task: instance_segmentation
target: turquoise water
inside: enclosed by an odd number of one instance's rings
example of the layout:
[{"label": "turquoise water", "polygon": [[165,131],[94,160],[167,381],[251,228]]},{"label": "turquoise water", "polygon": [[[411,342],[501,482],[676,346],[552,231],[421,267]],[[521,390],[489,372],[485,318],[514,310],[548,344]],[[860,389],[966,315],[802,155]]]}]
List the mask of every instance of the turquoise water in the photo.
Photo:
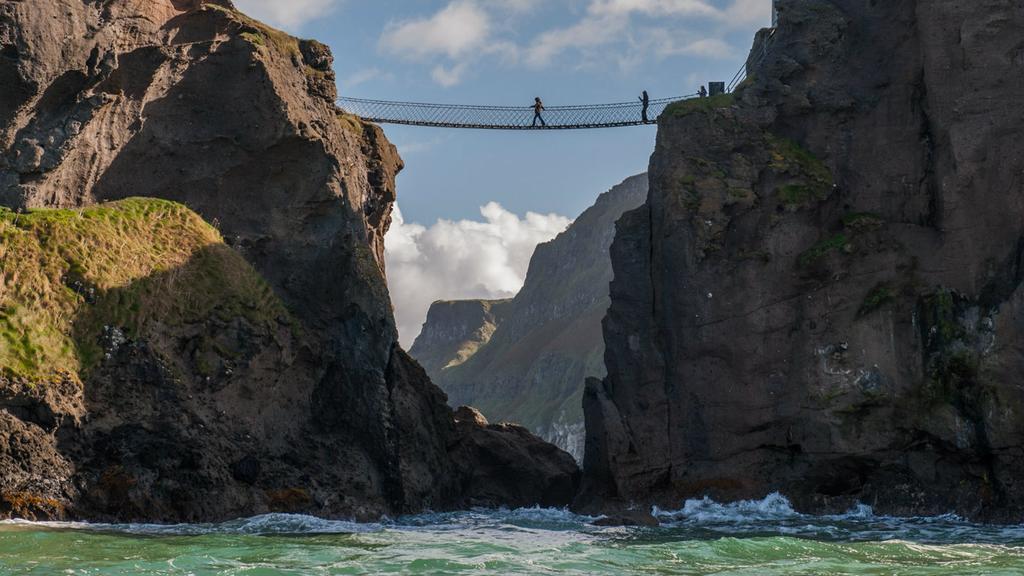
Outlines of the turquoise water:
[{"label": "turquoise water", "polygon": [[658,528],[605,528],[592,526],[593,518],[547,509],[499,510],[413,516],[374,524],[328,521],[293,515],[270,515],[215,525],[95,525],[10,522],[0,524],[0,574],[147,575],[209,575],[460,574],[532,574],[833,575],[1024,575],[1024,526],[1000,527],[971,524],[952,516],[906,519],[876,516],[865,506],[841,516],[815,517],[795,513],[783,496],[773,495],[764,500],[721,505],[706,500],[687,502],[680,511],[656,511],[664,525]]}]

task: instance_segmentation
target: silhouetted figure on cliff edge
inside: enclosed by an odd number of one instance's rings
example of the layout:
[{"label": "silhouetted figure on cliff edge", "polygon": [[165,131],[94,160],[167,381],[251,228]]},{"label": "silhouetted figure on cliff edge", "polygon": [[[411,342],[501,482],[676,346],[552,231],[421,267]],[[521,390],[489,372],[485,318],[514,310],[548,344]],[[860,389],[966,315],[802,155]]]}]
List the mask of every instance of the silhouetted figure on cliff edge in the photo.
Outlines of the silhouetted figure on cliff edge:
[{"label": "silhouetted figure on cliff edge", "polygon": [[542,113],[545,109],[540,97],[536,97],[533,107],[534,112],[534,116],[532,126],[536,127],[538,120],[539,120],[542,126],[546,127],[546,123],[543,117],[542,118]]},{"label": "silhouetted figure on cliff edge", "polygon": [[645,125],[649,123],[648,114],[649,104],[649,100],[648,91],[644,90],[641,97],[639,98],[642,104],[642,121]]},{"label": "silhouetted figure on cliff edge", "polygon": [[708,96],[708,92],[704,85],[701,85],[698,93],[700,98],[705,98]]}]

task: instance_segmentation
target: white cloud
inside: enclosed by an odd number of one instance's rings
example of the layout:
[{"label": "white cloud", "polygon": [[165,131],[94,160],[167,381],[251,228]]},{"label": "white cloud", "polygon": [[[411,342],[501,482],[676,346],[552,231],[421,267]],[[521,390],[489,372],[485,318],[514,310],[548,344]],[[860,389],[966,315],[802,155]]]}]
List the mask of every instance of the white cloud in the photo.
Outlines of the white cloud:
[{"label": "white cloud", "polygon": [[350,89],[375,80],[393,80],[393,74],[381,70],[378,68],[374,67],[356,71],[350,75],[341,82],[342,87],[346,89]]},{"label": "white cloud", "polygon": [[587,11],[594,15],[629,15],[633,13],[640,13],[650,16],[669,16],[673,17],[686,16],[699,16],[712,17],[718,14],[718,10],[705,1],[699,0],[594,0]]},{"label": "white cloud", "polygon": [[408,156],[431,151],[449,140],[448,135],[439,135],[425,140],[416,140],[400,142],[394,142],[399,151],[400,155],[404,158]]},{"label": "white cloud", "polygon": [[530,45],[526,53],[526,61],[530,64],[536,66],[544,66],[550,64],[554,57],[568,49],[585,49],[614,43],[624,30],[628,23],[625,19],[606,17],[591,17],[583,19],[570,27],[547,31],[539,35]]},{"label": "white cloud", "polygon": [[[548,30],[538,35],[526,51],[525,62],[536,67],[550,66],[558,56],[571,51],[579,52],[585,56],[600,51],[595,60],[608,61],[610,56],[625,69],[653,55],[659,57],[683,54],[700,57],[719,58],[732,56],[733,50],[721,37],[728,30],[749,25],[761,21],[766,23],[770,17],[770,3],[766,0],[733,0],[724,10],[705,0],[591,0],[583,16],[570,26]],[[712,28],[694,26],[699,21],[715,24]]]},{"label": "white cloud", "polygon": [[424,58],[441,55],[451,58],[458,58],[478,49],[486,42],[491,30],[491,22],[489,14],[473,0],[455,0],[431,17],[388,24],[380,40],[380,47],[385,51],[403,58]]},{"label": "white cloud", "polygon": [[442,87],[455,86],[486,59],[507,67],[523,63],[538,69],[558,64],[563,67],[576,68],[617,64],[620,69],[630,69],[646,61],[680,55],[716,59],[734,57],[738,51],[724,40],[730,32],[762,22],[767,24],[770,18],[770,0],[576,0],[584,7],[570,24],[541,31],[524,43],[517,39],[516,32],[524,19],[534,17],[541,7],[560,6],[538,0],[451,0],[432,15],[390,23],[385,27],[378,44],[380,51],[405,60],[430,63],[430,78]]},{"label": "white cloud", "polygon": [[546,0],[490,0],[489,5],[497,9],[512,13],[526,14],[532,12]]},{"label": "white cloud", "polygon": [[[379,40],[378,47],[382,51],[402,59],[414,61],[443,60],[431,68],[431,78],[440,86],[449,87],[459,84],[472,62],[485,55],[496,54],[507,60],[510,53],[515,54],[515,47],[507,42],[494,40],[493,18],[489,10],[493,6],[480,4],[477,0],[454,0],[431,16],[391,23],[387,25]],[[513,9],[525,9],[525,5]]]},{"label": "white cloud", "polygon": [[303,24],[327,15],[341,4],[343,0],[235,0],[235,5],[243,12],[270,25],[291,31],[298,30]]},{"label": "white cloud", "polygon": [[397,205],[394,213],[392,226],[385,239],[388,282],[401,340],[408,348],[419,333],[429,307],[434,301],[444,299],[491,299],[512,297],[522,287],[530,259],[537,244],[551,239],[572,223],[570,219],[554,214],[545,215],[529,212],[522,218],[508,211],[494,201],[480,208],[483,221],[463,220],[458,221],[440,220],[428,228],[419,224],[405,222]]},{"label": "white cloud", "polygon": [[432,79],[438,84],[444,87],[449,87],[459,84],[467,66],[467,62],[462,62],[449,67],[439,64],[433,68],[431,75]]},{"label": "white cloud", "polygon": [[709,58],[725,58],[731,56],[733,52],[733,48],[727,43],[719,39],[713,38],[705,38],[676,47],[674,53],[678,53]]},{"label": "white cloud", "polygon": [[763,0],[734,0],[731,4],[725,11],[723,16],[724,20],[734,27],[740,28],[761,23],[766,23],[770,21],[772,11],[770,2]]}]

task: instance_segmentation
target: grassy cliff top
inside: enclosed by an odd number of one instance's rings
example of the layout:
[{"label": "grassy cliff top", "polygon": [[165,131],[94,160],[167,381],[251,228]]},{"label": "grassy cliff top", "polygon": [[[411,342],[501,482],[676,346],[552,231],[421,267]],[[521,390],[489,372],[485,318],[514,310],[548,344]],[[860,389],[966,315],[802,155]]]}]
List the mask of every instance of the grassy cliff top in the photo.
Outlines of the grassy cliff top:
[{"label": "grassy cliff top", "polygon": [[130,199],[78,210],[36,210],[21,214],[0,208],[0,373],[41,383],[61,373],[77,379],[102,357],[101,336],[106,326],[116,327],[131,337],[142,336],[156,325],[168,328],[218,318],[228,319],[242,317],[256,325],[268,326],[287,319],[287,312],[256,271],[243,258],[224,244],[219,232],[186,207],[172,202],[150,199]]}]

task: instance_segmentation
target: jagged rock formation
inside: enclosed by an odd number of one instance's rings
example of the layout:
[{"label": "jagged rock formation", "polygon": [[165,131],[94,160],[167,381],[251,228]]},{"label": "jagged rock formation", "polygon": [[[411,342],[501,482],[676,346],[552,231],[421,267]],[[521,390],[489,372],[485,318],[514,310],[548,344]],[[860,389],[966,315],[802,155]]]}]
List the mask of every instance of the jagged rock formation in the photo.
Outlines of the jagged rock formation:
[{"label": "jagged rock formation", "polygon": [[430,375],[449,395],[453,403],[477,406],[490,420],[518,422],[581,459],[583,454],[583,421],[581,398],[585,378],[604,376],[603,357],[604,345],[599,326],[609,304],[608,287],[612,274],[608,250],[614,236],[614,223],[623,213],[640,205],[647,195],[647,176],[633,176],[604,194],[563,233],[550,242],[538,246],[531,261],[523,290],[511,301],[489,302],[483,301],[437,302],[431,307],[424,329],[409,352],[422,363]]},{"label": "jagged rock formation", "polygon": [[805,510],[837,510],[859,501],[899,514],[959,512],[973,517],[1020,520],[1024,515],[1024,396],[1018,383],[1024,364],[1024,153],[1017,142],[1024,127],[1024,13],[1008,2],[958,0],[885,2],[842,0],[779,0],[781,22],[773,40],[762,31],[753,54],[770,40],[769,56],[735,96],[677,104],[662,117],[650,172],[651,192],[647,204],[622,218],[612,252],[615,277],[605,327],[607,378],[589,381],[584,399],[588,434],[581,508],[599,507],[613,501],[678,505],[683,498],[705,495],[723,499],[758,497],[779,489]]},{"label": "jagged rock formation", "polygon": [[[214,298],[211,315],[178,317],[167,306],[143,317],[132,299],[147,286],[163,286],[184,274],[198,281],[178,284],[183,302],[203,302],[220,293],[201,250],[181,252],[185,259],[149,263],[154,238],[136,234],[118,246],[129,256],[99,268],[88,266],[82,253],[62,248],[48,260],[48,277],[77,293],[65,312],[99,325],[104,353],[93,359],[83,352],[98,344],[86,333],[56,331],[26,345],[27,351],[56,350],[35,364],[7,359],[0,388],[0,514],[99,519],[182,521],[209,520],[276,510],[359,517],[483,503],[517,505],[566,502],[576,470],[570,458],[519,432],[457,425],[444,395],[398,346],[381,258],[401,161],[379,128],[340,113],[336,106],[331,51],[315,41],[298,40],[238,13],[228,0],[26,0],[0,2],[0,203],[11,208],[76,208],[142,195],[181,202],[218,228],[224,240],[271,289],[252,306],[280,301],[282,322],[259,323],[246,316],[248,308]],[[8,294],[0,318],[15,334],[33,338],[18,311],[37,302]],[[499,470],[509,479],[534,478],[512,492],[480,487],[473,479]],[[0,239],[0,251],[13,249],[10,240],[24,233],[14,215],[11,236]],[[55,211],[54,222],[79,218]]]}]

